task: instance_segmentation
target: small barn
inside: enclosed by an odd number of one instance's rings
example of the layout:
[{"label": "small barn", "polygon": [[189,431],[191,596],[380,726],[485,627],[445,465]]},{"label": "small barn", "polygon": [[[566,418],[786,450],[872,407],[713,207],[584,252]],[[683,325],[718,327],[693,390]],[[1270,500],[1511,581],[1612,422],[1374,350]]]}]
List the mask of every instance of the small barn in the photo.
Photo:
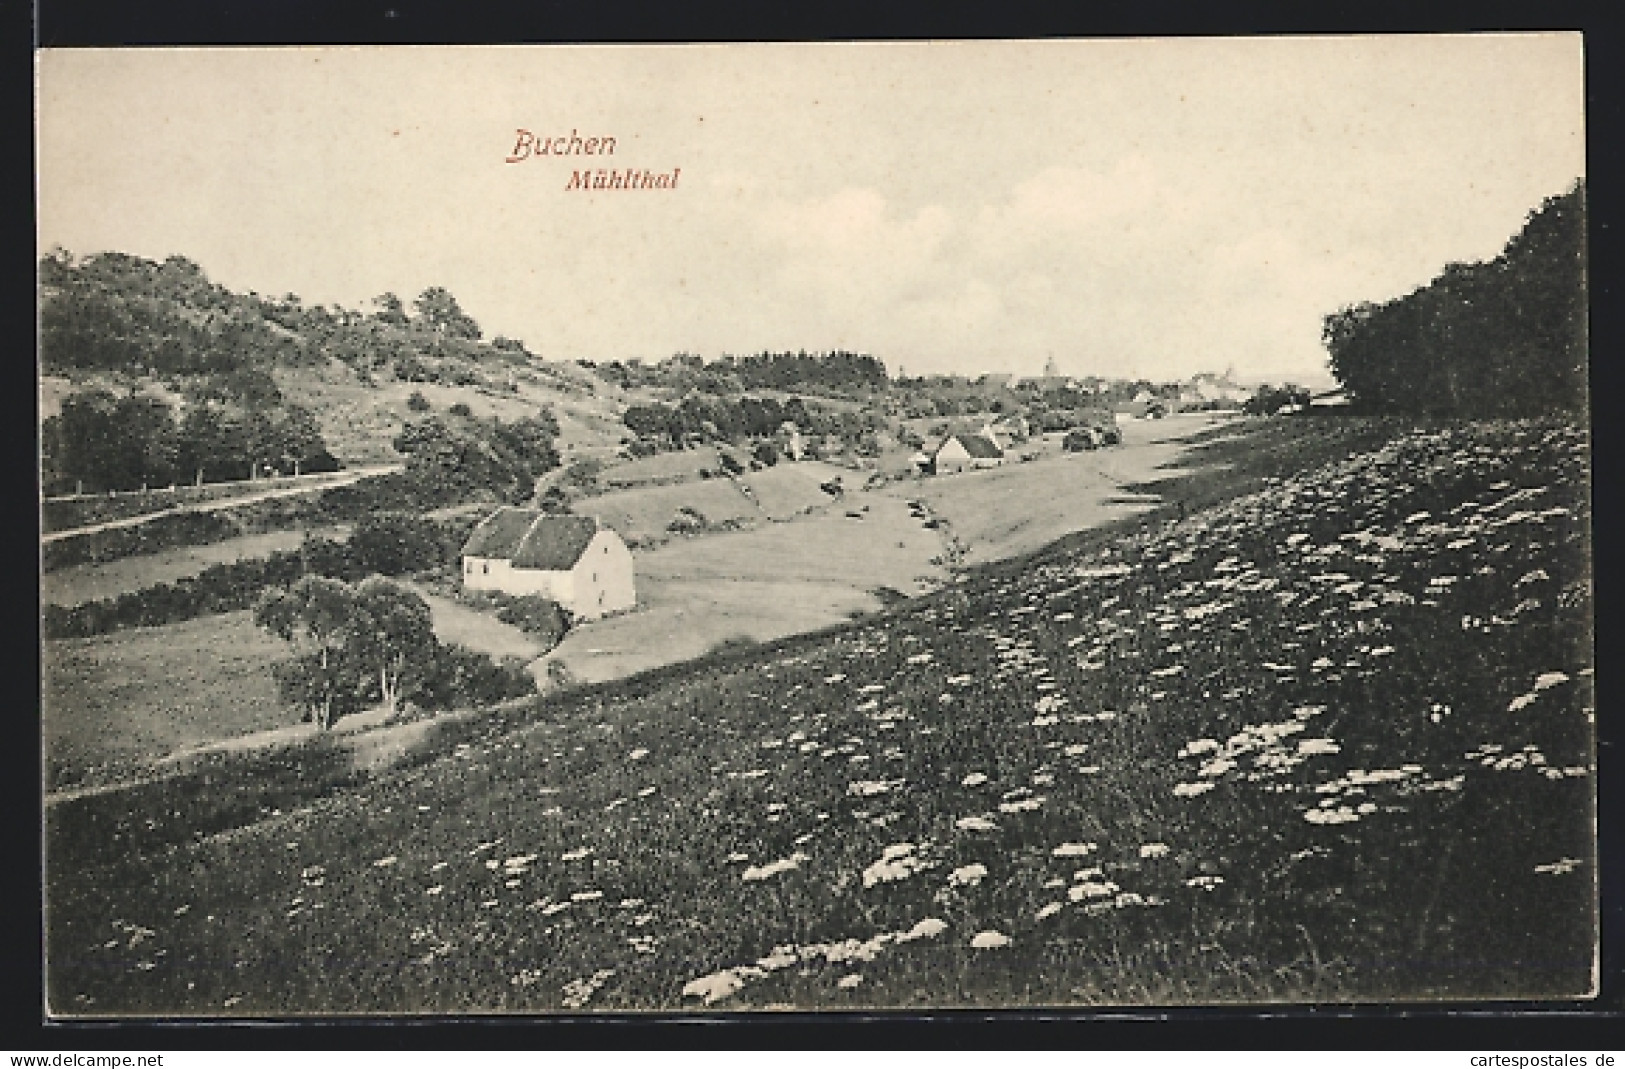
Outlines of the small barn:
[{"label": "small barn", "polygon": [[620,536],[591,516],[553,515],[534,509],[503,507],[477,525],[462,549],[464,587],[471,590],[487,590],[513,595],[540,595],[556,602],[580,619],[593,619],[636,607],[633,557]]},{"label": "small barn", "polygon": [[957,434],[946,438],[931,456],[932,471],[937,474],[943,474],[999,466],[1004,461],[1004,452],[993,440],[978,434]]}]

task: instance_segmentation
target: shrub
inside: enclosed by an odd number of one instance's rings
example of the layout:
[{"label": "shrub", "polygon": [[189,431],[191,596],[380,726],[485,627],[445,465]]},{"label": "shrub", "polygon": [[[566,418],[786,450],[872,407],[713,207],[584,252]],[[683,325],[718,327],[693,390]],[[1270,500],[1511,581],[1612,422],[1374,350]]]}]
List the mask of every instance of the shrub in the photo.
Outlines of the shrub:
[{"label": "shrub", "polygon": [[407,400],[407,406],[409,410],[415,413],[422,413],[430,410],[432,406],[428,399],[419,391],[414,390]]},{"label": "shrub", "polygon": [[551,649],[569,631],[572,621],[570,613],[555,602],[537,594],[502,598],[497,614],[498,619],[542,640]]},{"label": "shrub", "polygon": [[443,528],[433,520],[412,513],[384,512],[363,517],[356,525],[349,543],[349,551],[358,567],[384,575],[400,575],[424,570],[446,563],[451,557]]}]

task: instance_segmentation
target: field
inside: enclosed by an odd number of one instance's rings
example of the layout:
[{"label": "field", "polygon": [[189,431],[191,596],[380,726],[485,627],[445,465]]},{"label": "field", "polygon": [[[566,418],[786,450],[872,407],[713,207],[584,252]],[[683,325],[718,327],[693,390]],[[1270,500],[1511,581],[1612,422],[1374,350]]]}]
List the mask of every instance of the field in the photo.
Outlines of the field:
[{"label": "field", "polygon": [[277,695],[269,667],[289,655],[286,644],[255,627],[245,610],[161,627],[138,629],[105,636],[50,642],[44,658],[42,716],[49,788],[109,779],[144,768],[150,760],[182,749],[287,725],[296,718]]},{"label": "field", "polygon": [[[831,626],[885,607],[879,590],[915,596],[949,579],[945,548],[950,536],[968,549],[966,560],[979,564],[1030,553],[1066,535],[1146,511],[1160,500],[1150,493],[1124,491],[1119,483],[1173,478],[1181,472],[1166,466],[1188,450],[1189,440],[1220,427],[1204,416],[1143,424],[1130,429],[1129,446],[1081,454],[1062,453],[1056,441],[1034,440],[1017,451],[1039,453],[1041,460],[955,476],[909,479],[872,491],[852,489],[837,502],[818,487],[838,475],[847,486],[861,486],[860,474],[818,462],[783,464],[743,476],[763,514],[785,523],[759,523],[747,530],[672,540],[636,554],[640,606],[634,613],[580,626],[532,670],[543,680],[550,662],[562,663],[574,681],[595,683],[694,658],[727,643],[763,642]],[[590,498],[576,507],[621,524],[638,501],[643,515],[657,517],[695,491],[738,493],[725,482],[711,481],[630,490],[606,496],[621,505],[615,510],[595,509]],[[924,501],[950,527],[931,530],[907,508],[910,500]]]},{"label": "field", "polygon": [[[874,621],[535,705],[534,722],[409,773],[171,850],[130,835],[118,849],[52,850],[48,995],[53,1012],[236,1015],[366,1012],[1200,1003],[1565,997],[1592,990],[1595,964],[1594,748],[1585,435],[1564,425],[1501,425],[1410,431],[1386,445],[1115,539],[984,574]],[[58,823],[52,843],[83,841]]]},{"label": "field", "polygon": [[921,579],[933,586],[946,576],[942,568],[929,562],[941,553],[941,539],[910,515],[901,501],[880,495],[863,495],[872,504],[850,506],[859,519],[836,507],[786,523],[766,523],[749,530],[674,541],[636,555],[639,607],[635,612],[577,627],[535,670],[542,674],[548,662],[561,662],[578,682],[597,682],[697,657],[728,641],[762,642],[837,624],[883,606],[873,591],[883,587],[902,593],[918,593]]},{"label": "field", "polygon": [[572,510],[582,515],[596,515],[607,525],[613,528],[632,546],[656,544],[673,537],[667,528],[681,508],[697,510],[713,526],[727,523],[746,524],[761,518],[760,509],[726,478],[707,481],[637,488],[611,492],[578,501]]},{"label": "field", "polygon": [[[267,556],[274,552],[296,550],[305,539],[303,530],[281,530],[241,536],[205,545],[180,548],[104,562],[74,565],[46,573],[41,578],[42,603],[71,606],[98,599],[115,597],[161,583],[172,583],[183,578],[196,575],[213,565]],[[311,534],[334,539],[348,538],[348,525],[310,528]]]},{"label": "field", "polygon": [[1123,446],[1076,453],[1058,452],[1052,440],[1014,446],[1012,453],[1041,452],[1041,458],[1030,463],[1008,463],[1000,468],[927,478],[899,486],[896,491],[928,504],[967,547],[966,563],[979,564],[1034,552],[1070,533],[1144,511],[1159,503],[1154,493],[1125,491],[1122,486],[1154,483],[1180,474],[1174,466],[1185,450],[1184,439],[1225,423],[1203,414],[1125,424]]}]

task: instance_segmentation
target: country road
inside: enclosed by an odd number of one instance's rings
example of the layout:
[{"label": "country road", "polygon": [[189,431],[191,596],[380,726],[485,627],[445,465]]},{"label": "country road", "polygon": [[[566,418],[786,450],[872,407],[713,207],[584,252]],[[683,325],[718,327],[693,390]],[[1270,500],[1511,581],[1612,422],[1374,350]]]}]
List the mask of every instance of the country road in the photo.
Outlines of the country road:
[{"label": "country road", "polygon": [[138,526],[158,518],[182,513],[215,511],[234,508],[276,498],[295,496],[350,485],[364,478],[400,471],[405,466],[399,462],[355,468],[307,485],[284,486],[234,497],[190,504],[180,504],[155,512],[71,528],[42,535],[42,544],[48,544],[68,538],[112,529]]}]

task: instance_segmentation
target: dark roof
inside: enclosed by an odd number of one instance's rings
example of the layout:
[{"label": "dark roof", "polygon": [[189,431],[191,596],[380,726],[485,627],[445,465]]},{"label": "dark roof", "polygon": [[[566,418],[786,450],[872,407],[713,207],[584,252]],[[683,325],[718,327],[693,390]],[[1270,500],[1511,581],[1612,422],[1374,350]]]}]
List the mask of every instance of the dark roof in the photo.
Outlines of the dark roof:
[{"label": "dark roof", "polygon": [[511,558],[533,523],[541,514],[539,510],[502,507],[475,526],[462,550],[463,555],[492,558]]},{"label": "dark roof", "polygon": [[547,514],[531,509],[503,507],[476,526],[462,552],[464,556],[508,559],[514,567],[541,570],[567,570],[573,567],[599,529],[597,520],[592,517]]},{"label": "dark roof", "polygon": [[959,434],[953,436],[943,443],[945,447],[949,441],[957,440],[970,457],[978,459],[997,459],[1003,456],[1002,450],[990,440],[978,434]]}]

